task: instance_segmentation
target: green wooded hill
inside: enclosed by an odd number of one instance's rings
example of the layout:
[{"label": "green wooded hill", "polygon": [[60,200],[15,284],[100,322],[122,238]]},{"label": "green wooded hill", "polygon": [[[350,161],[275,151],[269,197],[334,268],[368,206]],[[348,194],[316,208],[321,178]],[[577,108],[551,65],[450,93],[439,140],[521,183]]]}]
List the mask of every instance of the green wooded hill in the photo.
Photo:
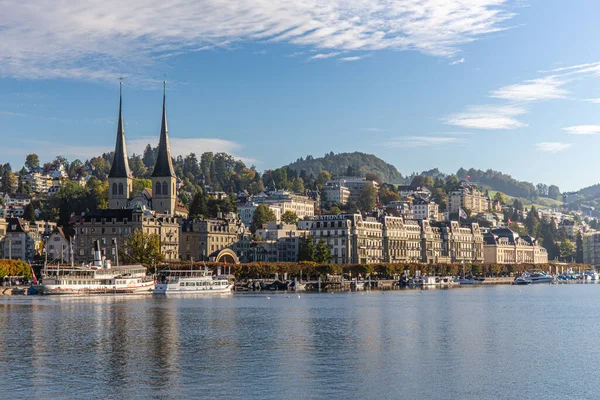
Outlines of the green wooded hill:
[{"label": "green wooded hill", "polygon": [[323,157],[315,158],[309,155],[304,158],[300,158],[287,166],[299,173],[305,169],[307,176],[313,175],[317,177],[321,171],[325,170],[334,175],[346,175],[349,167],[354,171],[354,175],[363,177],[368,173],[374,174],[381,178],[383,182],[394,184],[404,184],[405,180],[395,167],[374,155],[360,152],[334,154],[330,152]]}]

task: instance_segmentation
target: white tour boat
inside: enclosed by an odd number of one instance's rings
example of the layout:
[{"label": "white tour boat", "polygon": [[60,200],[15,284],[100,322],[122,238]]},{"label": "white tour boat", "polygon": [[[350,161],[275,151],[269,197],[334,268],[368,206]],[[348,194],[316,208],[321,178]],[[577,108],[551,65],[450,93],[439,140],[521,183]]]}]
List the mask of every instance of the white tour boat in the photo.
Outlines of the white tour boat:
[{"label": "white tour boat", "polygon": [[181,293],[210,294],[231,293],[234,286],[233,282],[230,282],[226,276],[213,276],[211,271],[205,269],[203,270],[169,270],[161,271],[157,277],[157,282],[154,289],[154,294],[176,294]]},{"label": "white tour boat", "polygon": [[149,293],[154,286],[154,280],[152,276],[147,275],[147,270],[143,265],[112,266],[109,260],[102,259],[98,243],[95,248],[95,260],[92,265],[72,266],[45,266],[42,270],[42,282],[35,287],[42,294],[97,294]]}]

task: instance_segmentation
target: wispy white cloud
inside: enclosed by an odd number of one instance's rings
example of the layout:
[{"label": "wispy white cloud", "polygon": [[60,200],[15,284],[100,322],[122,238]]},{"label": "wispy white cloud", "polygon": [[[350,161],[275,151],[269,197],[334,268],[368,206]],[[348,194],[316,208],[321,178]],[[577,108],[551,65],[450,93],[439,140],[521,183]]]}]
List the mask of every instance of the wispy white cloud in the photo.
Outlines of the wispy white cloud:
[{"label": "wispy white cloud", "polygon": [[450,125],[459,126],[465,128],[496,130],[501,130],[514,129],[527,126],[528,125],[517,120],[516,117],[526,113],[526,109],[522,107],[512,106],[502,106],[486,105],[484,106],[469,106],[465,112],[453,114],[445,118],[445,122]]},{"label": "wispy white cloud", "polygon": [[267,54],[267,50],[263,49],[262,50],[256,51],[253,52],[254,55],[263,55]]},{"label": "wispy white cloud", "polygon": [[364,128],[361,130],[368,132],[376,133],[379,132],[383,132],[386,130],[384,129],[373,127],[369,127],[371,128]]},{"label": "wispy white cloud", "polygon": [[543,78],[525,81],[522,83],[505,86],[491,92],[490,96],[496,98],[512,101],[521,102],[531,102],[544,100],[559,99],[564,98],[568,92],[561,87],[567,82],[555,76],[549,76]]},{"label": "wispy white cloud", "polygon": [[450,63],[449,65],[454,65],[461,64],[465,62],[465,58],[463,58],[465,57],[461,58]]},{"label": "wispy white cloud", "polygon": [[592,98],[588,99],[585,99],[585,101],[596,104],[600,104],[600,98]]},{"label": "wispy white cloud", "polygon": [[360,60],[364,58],[364,56],[349,56],[351,57],[346,57],[340,58],[340,61],[345,62],[349,62],[356,61]]},{"label": "wispy white cloud", "polygon": [[422,136],[421,136],[410,136],[404,137],[394,138],[385,144],[390,147],[402,147],[406,148],[427,147],[431,147],[443,145],[447,145],[461,143],[465,141],[459,138],[451,137]]},{"label": "wispy white cloud", "polygon": [[541,142],[536,144],[536,148],[540,151],[544,152],[555,153],[566,150],[572,146],[573,145],[569,143],[551,142]]},{"label": "wispy white cloud", "polygon": [[342,53],[340,52],[333,52],[329,53],[320,53],[310,57],[310,60],[315,60],[332,58],[337,56]]},{"label": "wispy white cloud", "polygon": [[22,113],[20,113],[8,111],[0,111],[0,116],[17,117],[22,117],[26,115]]},{"label": "wispy white cloud", "polygon": [[563,128],[563,130],[571,134],[585,135],[596,134],[600,133],[600,125],[580,125],[576,126],[567,127]]},{"label": "wispy white cloud", "polygon": [[392,2],[385,0],[363,0],[359,2],[307,0],[303,1],[227,0],[91,0],[52,2],[37,0],[14,2],[2,0],[2,39],[0,43],[0,76],[49,79],[60,78],[112,81],[119,74],[140,75],[140,71],[156,71],[161,60],[191,51],[198,51],[222,47],[229,48],[236,43],[251,42],[282,42],[304,47],[324,54],[328,52],[392,50],[414,50],[433,56],[452,56],[464,45],[485,36],[508,28],[506,22],[514,16],[508,0],[399,0]]}]

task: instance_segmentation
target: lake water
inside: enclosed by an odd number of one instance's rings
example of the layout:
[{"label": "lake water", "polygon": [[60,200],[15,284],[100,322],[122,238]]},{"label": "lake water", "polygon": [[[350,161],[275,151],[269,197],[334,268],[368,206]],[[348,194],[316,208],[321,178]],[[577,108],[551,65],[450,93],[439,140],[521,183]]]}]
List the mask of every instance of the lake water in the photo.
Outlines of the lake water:
[{"label": "lake water", "polygon": [[367,399],[595,399],[600,397],[600,342],[600,285],[537,285],[525,287],[511,286],[477,287],[442,290],[407,290],[388,292],[285,295],[247,294],[218,297],[170,298],[134,297],[17,297],[0,299],[0,398],[216,398],[309,399],[334,398]]}]

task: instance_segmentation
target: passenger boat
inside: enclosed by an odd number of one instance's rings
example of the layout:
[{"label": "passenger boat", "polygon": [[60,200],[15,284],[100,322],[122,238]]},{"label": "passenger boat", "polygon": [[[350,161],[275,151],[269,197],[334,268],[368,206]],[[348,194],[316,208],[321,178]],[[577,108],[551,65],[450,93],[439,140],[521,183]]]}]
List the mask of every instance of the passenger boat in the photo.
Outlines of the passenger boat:
[{"label": "passenger boat", "polygon": [[213,276],[211,271],[205,269],[203,270],[169,270],[161,271],[157,276],[157,282],[153,292],[156,294],[181,294],[185,293],[208,294],[231,293],[235,284],[229,281],[226,276]]},{"label": "passenger boat", "polygon": [[95,244],[95,260],[92,265],[72,266],[43,266],[41,284],[33,285],[39,293],[48,295],[55,294],[102,294],[149,293],[155,284],[152,276],[147,275],[147,269],[141,265],[112,266],[109,260],[102,259],[99,244]]}]

